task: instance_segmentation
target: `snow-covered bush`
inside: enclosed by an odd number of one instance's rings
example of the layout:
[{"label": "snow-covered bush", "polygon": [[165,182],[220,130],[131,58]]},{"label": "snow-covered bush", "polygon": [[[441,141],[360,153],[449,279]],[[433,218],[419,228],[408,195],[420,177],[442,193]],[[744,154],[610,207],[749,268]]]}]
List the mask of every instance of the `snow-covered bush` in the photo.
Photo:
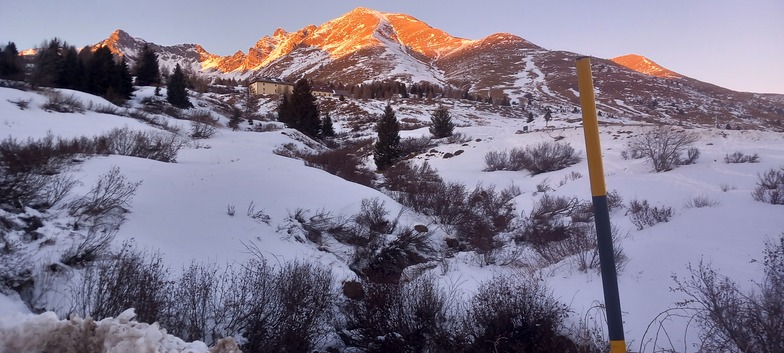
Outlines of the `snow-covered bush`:
[{"label": "snow-covered bush", "polygon": [[636,199],[630,201],[627,211],[632,223],[640,230],[641,230],[647,226],[652,226],[658,223],[664,222],[668,222],[674,213],[672,207],[666,206],[650,206],[647,200],[640,201]]},{"label": "snow-covered bush", "polygon": [[755,200],[776,205],[784,205],[784,168],[771,169],[762,174],[758,174],[758,180],[757,185],[752,192],[752,196]]},{"label": "snow-covered bush", "polygon": [[[623,155],[629,158],[648,158],[653,164],[654,171],[659,172],[669,171],[679,165],[690,164],[694,163],[699,156],[699,149],[689,147],[699,140],[699,135],[695,132],[677,130],[669,125],[665,125],[648,130],[637,136],[632,137],[628,143]],[[684,151],[688,153],[685,159],[681,157]]]},{"label": "snow-covered bush", "polygon": [[363,163],[360,151],[370,146],[372,140],[362,140],[357,142],[345,145],[334,149],[330,149],[317,153],[309,154],[300,152],[299,157],[304,160],[307,166],[318,168],[349,181],[367,186],[372,186],[375,180],[375,176],[373,172],[362,166]]},{"label": "snow-covered bush", "polygon": [[62,113],[83,113],[85,110],[84,104],[74,94],[66,95],[58,91],[46,91],[47,101],[40,107],[47,111],[52,111]]}]

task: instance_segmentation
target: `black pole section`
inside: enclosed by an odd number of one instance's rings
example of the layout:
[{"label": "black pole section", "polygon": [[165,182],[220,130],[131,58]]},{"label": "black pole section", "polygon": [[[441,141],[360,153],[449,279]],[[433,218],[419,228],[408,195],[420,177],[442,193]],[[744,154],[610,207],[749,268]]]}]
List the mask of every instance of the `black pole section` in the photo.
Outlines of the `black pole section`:
[{"label": "black pole section", "polygon": [[586,149],[594,212],[594,218],[596,227],[606,314],[607,318],[610,353],[625,353],[626,349],[615,262],[614,256],[610,222],[599,135],[592,76],[591,72],[590,61],[589,57],[579,57],[577,61],[578,87],[580,93]]}]

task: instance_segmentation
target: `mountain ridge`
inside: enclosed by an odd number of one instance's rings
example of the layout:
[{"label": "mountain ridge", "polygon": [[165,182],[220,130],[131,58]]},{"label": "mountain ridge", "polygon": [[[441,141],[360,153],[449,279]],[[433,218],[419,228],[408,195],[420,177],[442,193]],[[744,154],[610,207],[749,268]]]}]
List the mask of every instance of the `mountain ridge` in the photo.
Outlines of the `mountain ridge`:
[{"label": "mountain ridge", "polygon": [[[579,109],[574,60],[582,55],[573,52],[548,50],[511,33],[497,33],[475,40],[455,37],[442,30],[434,28],[410,15],[386,13],[364,8],[357,8],[337,18],[318,25],[309,25],[292,32],[279,28],[271,35],[265,35],[245,52],[238,51],[229,56],[214,55],[198,44],[185,44],[162,46],[136,38],[119,29],[98,45],[108,45],[115,54],[128,56],[130,65],[143,44],[147,44],[157,52],[163,70],[170,70],[178,63],[187,70],[207,76],[253,80],[262,77],[274,77],[291,81],[307,78],[318,82],[357,85],[375,81],[394,80],[409,84],[425,81],[459,90],[496,101],[508,101],[525,108],[531,106],[553,110],[568,110]],[[610,116],[631,117],[638,120],[682,124],[684,120],[701,124],[717,124],[756,128],[784,121],[784,100],[776,95],[737,92],[681,75],[636,53],[611,59],[593,58],[599,110]]]}]

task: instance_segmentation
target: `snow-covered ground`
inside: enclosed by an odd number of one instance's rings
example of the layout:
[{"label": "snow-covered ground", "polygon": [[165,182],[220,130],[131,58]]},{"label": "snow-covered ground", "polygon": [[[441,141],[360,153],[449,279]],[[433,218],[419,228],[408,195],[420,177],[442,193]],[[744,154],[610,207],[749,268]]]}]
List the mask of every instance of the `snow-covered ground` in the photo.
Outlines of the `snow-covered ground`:
[{"label": "snow-covered ground", "polygon": [[[255,243],[265,256],[278,261],[300,259],[319,262],[331,268],[338,281],[355,277],[341,256],[319,250],[316,245],[297,242],[281,228],[290,212],[300,208],[349,216],[359,211],[362,199],[379,197],[395,215],[401,206],[379,191],[346,181],[318,169],[306,167],[303,162],[271,153],[282,144],[298,142],[280,131],[262,133],[222,129],[216,136],[180,151],[176,164],[122,156],[94,157],[83,162],[71,173],[84,184],[74,193],[85,192],[99,176],[117,165],[129,180],[142,180],[127,220],[118,233],[116,244],[132,238],[136,243],[161,252],[171,268],[178,269],[194,260],[224,264],[251,258],[245,244]],[[620,240],[629,261],[618,276],[627,342],[632,350],[653,351],[652,332],[645,332],[657,316],[684,298],[669,289],[674,286],[673,275],[682,277],[688,273],[686,265],[705,260],[746,288],[762,277],[760,261],[765,241],[784,233],[784,208],[755,201],[750,197],[759,173],[784,166],[784,136],[780,133],[709,129],[696,130],[702,137],[696,145],[703,152],[696,164],[657,174],[645,160],[625,160],[620,155],[628,138],[644,128],[624,126],[601,126],[601,134],[607,190],[617,190],[626,203],[634,198],[673,207],[676,213],[669,222],[638,230],[621,209],[610,214],[612,223],[629,235]],[[558,139],[584,151],[583,131],[562,121],[565,116],[558,116],[550,123],[559,129],[517,134],[525,124],[524,120],[503,118],[456,105],[450,113],[463,123],[464,117],[478,115],[483,122],[456,129],[472,139],[469,143],[437,146],[438,152],[463,152],[451,158],[418,156],[416,162],[427,160],[445,180],[461,182],[471,187],[477,184],[520,187],[523,194],[515,199],[518,214],[529,212],[536,198],[537,184],[549,183],[553,194],[591,200],[586,160],[566,169],[531,177],[525,172],[483,172],[485,153]],[[46,112],[38,107],[45,99],[36,93],[0,88],[0,138],[39,138],[49,133],[66,137],[99,135],[115,127],[154,129],[130,118],[91,112],[68,114]],[[571,323],[599,314],[602,300],[601,279],[596,271],[581,272],[564,262],[537,271],[559,300],[572,307]],[[33,317],[15,295],[0,297],[0,352],[15,352],[15,340],[34,337],[40,330],[62,324],[52,312]],[[480,265],[469,256],[457,256],[448,260],[449,268],[433,270],[445,281],[470,292],[478,283],[498,272],[523,271],[519,269]],[[663,323],[677,351],[690,350],[698,335],[696,327],[685,328],[685,321],[671,320]],[[759,164],[725,164],[724,155],[738,151],[761,156]],[[160,352],[204,352],[206,347],[179,342],[158,345]],[[699,195],[718,202],[716,207],[686,208],[685,204]],[[268,224],[245,215],[251,203],[270,218]],[[98,325],[129,325],[128,316],[101,321]],[[408,222],[429,223],[426,218],[407,212],[403,217]],[[141,340],[157,326],[143,326],[133,340]],[[11,101],[31,100],[29,109],[21,110]],[[427,128],[404,132],[405,136],[428,135]],[[79,99],[97,101],[101,98],[75,93]],[[227,215],[229,205],[237,208],[234,216]],[[153,341],[162,343],[165,337],[156,333]],[[397,110],[409,103],[391,103]],[[544,127],[540,117],[532,127]],[[150,95],[149,89],[139,92],[139,96]],[[574,173],[583,175],[575,180],[568,177]],[[44,257],[49,249],[43,248],[38,255]],[[659,342],[659,347],[669,347],[670,342]]]}]

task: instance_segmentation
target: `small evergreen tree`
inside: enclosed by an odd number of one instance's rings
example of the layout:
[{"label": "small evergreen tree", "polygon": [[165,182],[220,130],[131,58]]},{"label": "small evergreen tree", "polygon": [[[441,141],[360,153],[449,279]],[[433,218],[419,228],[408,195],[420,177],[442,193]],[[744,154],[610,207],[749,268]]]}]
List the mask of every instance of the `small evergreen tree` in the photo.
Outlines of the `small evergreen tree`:
[{"label": "small evergreen tree", "polygon": [[185,74],[179,64],[176,64],[175,68],[168,81],[167,88],[167,101],[174,106],[181,109],[191,108],[192,106],[187,94]]},{"label": "small evergreen tree", "polygon": [[440,106],[431,114],[431,126],[429,130],[434,138],[440,138],[452,136],[454,128],[454,125],[451,121],[451,116],[448,109],[444,106]]},{"label": "small evergreen tree", "polygon": [[533,112],[529,112],[528,115],[526,122],[528,123],[532,123],[534,120],[534,116]]},{"label": "small evergreen tree", "polygon": [[322,116],[321,123],[321,134],[322,138],[329,137],[333,137],[335,134],[333,123],[331,118],[329,112],[325,112]]},{"label": "small evergreen tree", "polygon": [[400,148],[399,123],[391,106],[387,105],[384,113],[377,125],[378,138],[374,146],[374,160],[378,170],[383,170],[394,164],[396,160],[400,157]]},{"label": "small evergreen tree", "polygon": [[160,82],[160,71],[157,56],[151,48],[146,43],[142,50],[141,55],[134,69],[136,75],[135,84],[138,86],[147,86],[158,85]]},{"label": "small evergreen tree", "polygon": [[549,126],[549,122],[552,118],[552,114],[550,109],[548,107],[544,116],[544,120],[546,121],[546,126]]},{"label": "small evergreen tree", "polygon": [[110,49],[106,46],[102,46],[94,51],[90,59],[86,65],[85,88],[87,92],[96,95],[105,96],[108,90],[112,85],[114,76],[116,71],[114,57]]}]

